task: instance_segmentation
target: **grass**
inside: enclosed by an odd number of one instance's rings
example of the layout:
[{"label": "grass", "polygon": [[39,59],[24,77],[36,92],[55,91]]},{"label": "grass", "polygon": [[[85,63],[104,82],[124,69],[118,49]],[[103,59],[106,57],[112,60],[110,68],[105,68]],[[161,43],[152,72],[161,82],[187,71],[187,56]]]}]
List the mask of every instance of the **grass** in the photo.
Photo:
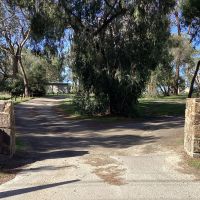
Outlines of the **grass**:
[{"label": "grass", "polygon": [[141,101],[138,106],[138,110],[141,117],[152,116],[184,116],[185,110],[185,103],[179,103],[163,102],[145,101]]},{"label": "grass", "polygon": [[189,159],[188,163],[190,167],[192,167],[196,169],[200,170],[200,159],[196,159],[192,158],[194,159]]},{"label": "grass", "polygon": [[148,98],[143,98],[139,99],[139,101],[138,110],[141,117],[152,116],[184,116],[185,110],[185,102],[186,96],[168,96],[170,97],[166,97]]},{"label": "grass", "polygon": [[20,97],[16,99],[16,100],[17,101],[13,100],[14,104],[17,104],[28,101],[34,98],[32,97],[28,97],[22,98]]},{"label": "grass", "polygon": [[76,107],[73,103],[73,95],[68,95],[68,96],[65,100],[59,107],[65,114],[69,119],[79,120],[84,119],[93,119],[91,120],[107,123],[112,122],[116,122],[124,120],[127,120],[127,118],[116,116],[106,115],[102,116],[102,115],[91,116],[91,115],[82,114],[79,112],[78,111]]},{"label": "grass", "polygon": [[[141,98],[140,97],[138,107],[137,105],[138,114],[140,118],[152,116],[184,116],[185,110],[185,102],[186,96],[169,96],[171,97],[166,97],[146,98]],[[97,121],[106,122],[110,122],[121,121],[126,119],[127,121],[127,118],[122,118],[124,117],[105,115],[107,116],[92,116],[84,115],[80,114],[73,103],[72,96],[68,95],[64,102],[58,107],[67,115],[67,117],[74,119],[92,119]]]},{"label": "grass", "polygon": [[83,118],[84,116],[78,113],[78,111],[76,109],[75,105],[73,103],[72,97],[70,96],[68,96],[65,100],[59,107],[68,117],[73,118]]},{"label": "grass", "polygon": [[174,102],[179,101],[185,101],[187,97],[187,96],[185,93],[184,95],[180,95],[176,96],[177,95],[167,96],[162,96],[148,97],[143,97],[139,99],[141,100],[152,100],[167,101],[176,101]]},{"label": "grass", "polygon": [[[15,99],[17,100],[13,99],[12,100],[14,103],[15,104],[17,104],[28,101],[29,100],[33,98],[31,97],[27,97],[23,98],[19,97],[17,98]],[[11,94],[4,93],[0,93],[0,100],[11,100],[11,96],[9,95]]]},{"label": "grass", "polygon": [[8,94],[6,93],[0,93],[0,100],[8,100],[12,97]]}]

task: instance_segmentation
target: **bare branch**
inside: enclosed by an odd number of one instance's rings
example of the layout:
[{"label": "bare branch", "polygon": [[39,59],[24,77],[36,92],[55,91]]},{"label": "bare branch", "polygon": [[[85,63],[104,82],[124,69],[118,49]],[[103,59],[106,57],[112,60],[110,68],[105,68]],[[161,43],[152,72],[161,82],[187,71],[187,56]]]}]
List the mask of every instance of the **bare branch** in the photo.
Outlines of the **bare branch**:
[{"label": "bare branch", "polygon": [[127,9],[122,9],[118,12],[117,12],[109,18],[105,20],[103,24],[101,25],[103,26],[101,26],[95,31],[93,35],[95,35],[93,36],[97,35],[104,29],[115,19],[120,16],[125,14],[127,11]]},{"label": "bare branch", "polygon": [[20,42],[20,46],[22,49],[24,45],[28,39],[30,35],[31,30],[30,27],[28,31],[26,31],[26,33],[24,35],[25,37],[21,43]]},{"label": "bare branch", "polygon": [[13,13],[12,15],[6,18],[1,20],[0,23],[2,23],[11,18],[15,16],[14,15]]}]

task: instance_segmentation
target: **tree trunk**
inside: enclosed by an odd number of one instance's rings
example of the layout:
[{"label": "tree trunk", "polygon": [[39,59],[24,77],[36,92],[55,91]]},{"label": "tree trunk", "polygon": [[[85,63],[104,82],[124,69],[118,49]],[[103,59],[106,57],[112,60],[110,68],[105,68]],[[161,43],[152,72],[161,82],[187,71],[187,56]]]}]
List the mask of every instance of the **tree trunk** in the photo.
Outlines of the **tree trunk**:
[{"label": "tree trunk", "polygon": [[12,58],[12,65],[13,75],[12,73],[13,78],[16,78],[18,71],[18,55],[13,55]]},{"label": "tree trunk", "polygon": [[191,82],[190,88],[188,96],[189,99],[190,97],[191,99],[192,95],[194,88],[194,83],[198,73],[200,66],[200,59],[197,64],[195,72]]},{"label": "tree trunk", "polygon": [[175,11],[175,16],[177,25],[176,23],[177,26],[178,34],[180,37],[181,35],[181,26],[179,16],[178,11]]},{"label": "tree trunk", "polygon": [[[177,95],[179,94],[179,76],[180,70],[180,66],[179,62],[178,65],[176,62],[176,70],[175,79],[174,90],[174,94]],[[179,13],[177,9],[175,12],[176,23],[178,32],[178,36],[181,36],[181,26],[179,17]]]},{"label": "tree trunk", "polygon": [[175,80],[174,89],[174,94],[177,95],[179,94],[179,79],[180,67],[178,63],[176,66]]},{"label": "tree trunk", "polygon": [[21,69],[23,77],[24,87],[24,95],[25,97],[29,97],[30,95],[29,90],[29,86],[28,81],[24,67],[22,63],[22,61],[23,60],[19,59],[19,62]]},{"label": "tree trunk", "polygon": [[113,110],[112,97],[111,96],[113,95],[109,94],[109,115],[112,115],[113,114]]}]

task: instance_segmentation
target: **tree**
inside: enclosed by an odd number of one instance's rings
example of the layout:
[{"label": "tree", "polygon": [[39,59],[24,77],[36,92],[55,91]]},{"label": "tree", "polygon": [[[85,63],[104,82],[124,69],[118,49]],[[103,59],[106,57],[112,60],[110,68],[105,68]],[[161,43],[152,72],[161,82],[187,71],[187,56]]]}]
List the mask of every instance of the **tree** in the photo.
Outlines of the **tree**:
[{"label": "tree", "polygon": [[16,6],[11,6],[7,0],[4,0],[0,2],[1,13],[0,30],[0,48],[7,53],[12,60],[12,66],[13,72],[11,76],[16,79],[16,75],[18,72],[18,66],[20,66],[21,72],[23,76],[24,88],[24,94],[25,96],[29,96],[28,85],[28,81],[22,60],[22,50],[28,39],[30,35],[30,28],[27,19],[25,15],[25,12],[18,7]]},{"label": "tree", "polygon": [[[193,58],[194,50],[191,44],[189,39],[185,36],[184,35],[180,36],[176,35],[178,36],[173,36],[171,40],[172,40],[172,46],[170,50],[173,57],[172,66],[174,66],[175,70],[175,81],[177,77],[177,65],[178,67],[179,74],[178,79],[175,85],[173,85],[173,89],[176,91],[178,88],[178,92],[179,94],[180,85],[182,78],[183,80],[183,75],[182,76],[180,75],[180,71],[182,71],[181,75],[182,74],[185,74],[182,72],[184,72],[188,71],[188,67],[189,69],[192,65],[193,67]],[[177,94],[176,92],[175,94]]]},{"label": "tree", "polygon": [[[197,41],[199,40],[200,32],[200,5],[198,1],[199,0],[188,0],[184,1],[182,6],[183,10],[184,22],[185,26],[189,26],[190,28],[189,33],[191,37],[191,42],[193,41]],[[200,61],[197,62],[197,63],[195,72],[191,82],[190,89],[188,96],[188,98],[191,98],[193,93],[195,80],[198,74],[198,73],[200,66]]]},{"label": "tree", "polygon": [[[177,95],[179,94],[179,85],[180,69],[180,61],[179,54],[175,56],[177,57],[176,61],[175,66],[175,71],[174,86],[174,94]],[[177,0],[176,3],[174,14],[176,23],[175,21],[175,23],[177,27],[178,37],[181,38],[182,34],[181,26],[180,17],[180,0]]]},{"label": "tree", "polygon": [[36,55],[28,49],[24,49],[22,53],[23,53],[23,61],[24,65],[27,75],[27,77],[29,81],[29,89],[30,93],[34,96],[43,96],[46,92],[46,86],[47,82],[50,82],[62,80],[62,69],[63,67],[60,62],[64,62],[59,60],[60,58],[55,56],[47,58],[45,55]]},{"label": "tree", "polygon": [[3,83],[8,77],[9,79],[10,70],[11,70],[9,66],[10,65],[10,61],[8,56],[7,55],[5,51],[1,50],[0,53],[0,61],[1,59],[0,66],[0,82]]},{"label": "tree", "polygon": [[150,74],[158,65],[163,54],[166,41],[169,36],[169,24],[168,15],[174,4],[173,0],[160,1],[162,0],[137,0],[131,1],[113,0],[109,1],[105,0],[89,1],[70,0],[66,1],[61,0],[55,1],[31,1],[18,0],[14,1],[22,7],[27,7],[31,16],[31,26],[35,40],[39,40],[51,45],[62,38],[67,30],[71,30],[72,34],[71,43],[71,51],[74,55],[72,68],[73,72],[78,78],[80,87],[83,91],[86,100],[92,92],[94,101],[98,102],[105,107],[110,114],[130,115],[134,110],[138,98],[144,89]]},{"label": "tree", "polygon": [[[93,93],[96,101],[100,103],[104,101],[108,108],[109,113],[113,114],[128,115],[134,112],[134,108],[138,98],[143,90],[150,74],[151,70],[154,70],[161,60],[157,59],[162,57],[163,49],[169,34],[167,33],[168,23],[166,15],[169,10],[165,4],[161,6],[154,1],[136,1],[135,5],[132,5],[126,13],[122,16],[113,20],[112,23],[108,24],[106,29],[100,32],[94,38],[93,33],[83,31],[74,36],[73,51],[75,55],[74,66],[73,70],[78,76],[83,88],[83,92],[86,97],[91,93]],[[86,21],[90,21],[90,16],[83,16],[86,17]]]}]

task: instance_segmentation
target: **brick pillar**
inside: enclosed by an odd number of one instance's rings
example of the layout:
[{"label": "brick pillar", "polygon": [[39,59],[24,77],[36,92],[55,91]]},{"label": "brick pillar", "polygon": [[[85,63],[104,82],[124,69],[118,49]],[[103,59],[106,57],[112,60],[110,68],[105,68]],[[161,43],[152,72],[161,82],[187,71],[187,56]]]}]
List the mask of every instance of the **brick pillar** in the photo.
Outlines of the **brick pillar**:
[{"label": "brick pillar", "polygon": [[14,107],[12,101],[0,101],[0,148],[1,152],[0,153],[3,153],[3,155],[6,151],[12,157],[15,152],[15,130],[14,111]]},{"label": "brick pillar", "polygon": [[200,98],[189,98],[191,99],[187,99],[186,104],[185,120],[184,143],[184,148],[187,153],[188,154],[193,157],[200,157]]}]

